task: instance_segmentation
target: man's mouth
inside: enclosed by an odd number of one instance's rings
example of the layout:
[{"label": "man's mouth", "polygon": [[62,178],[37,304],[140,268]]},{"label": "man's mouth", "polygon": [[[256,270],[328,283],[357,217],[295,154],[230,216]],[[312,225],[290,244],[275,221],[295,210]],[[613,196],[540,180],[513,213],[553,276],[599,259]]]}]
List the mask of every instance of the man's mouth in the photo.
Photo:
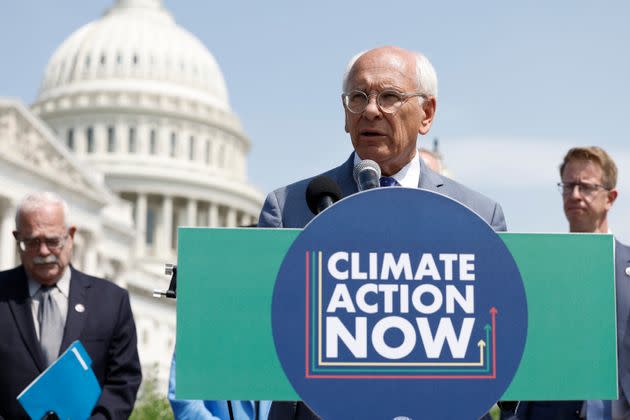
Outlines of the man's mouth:
[{"label": "man's mouth", "polygon": [[366,137],[377,137],[384,136],[384,134],[382,132],[374,130],[365,130],[360,132],[360,135]]}]

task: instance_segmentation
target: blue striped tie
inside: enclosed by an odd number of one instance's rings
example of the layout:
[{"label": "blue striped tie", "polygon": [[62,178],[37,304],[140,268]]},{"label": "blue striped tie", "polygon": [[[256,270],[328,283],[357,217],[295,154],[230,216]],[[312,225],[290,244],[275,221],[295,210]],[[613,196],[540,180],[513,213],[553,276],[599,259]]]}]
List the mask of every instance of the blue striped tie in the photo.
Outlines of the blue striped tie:
[{"label": "blue striped tie", "polygon": [[400,184],[392,177],[381,177],[380,180],[380,186],[383,187],[399,186]]}]

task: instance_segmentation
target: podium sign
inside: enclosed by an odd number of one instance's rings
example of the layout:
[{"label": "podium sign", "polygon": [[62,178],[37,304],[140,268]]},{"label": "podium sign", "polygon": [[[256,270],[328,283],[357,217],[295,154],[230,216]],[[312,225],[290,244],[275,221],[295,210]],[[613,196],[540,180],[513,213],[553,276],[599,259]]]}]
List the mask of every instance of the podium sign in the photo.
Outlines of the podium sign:
[{"label": "podium sign", "polygon": [[[274,346],[271,313],[279,308],[274,296],[277,275],[288,252],[299,239],[300,230],[266,229],[209,229],[181,228],[179,232],[179,264],[177,350],[177,397],[191,399],[258,399],[291,400],[300,399],[284,371],[278,355],[283,353],[285,369],[287,356],[301,349],[296,358],[305,361],[305,334],[295,337],[296,349],[278,347],[278,332]],[[498,324],[497,332],[517,328],[527,334],[518,368],[502,390],[503,399],[534,400],[576,399],[615,399],[617,390],[613,241],[612,235],[528,234],[500,233],[499,237],[518,267],[527,300],[526,325]],[[498,322],[518,300],[513,288],[502,290],[498,284]],[[491,344],[492,326],[476,353],[481,362],[489,361],[495,350]],[[292,300],[285,298],[286,308],[301,307],[299,324],[304,325],[304,308],[308,303],[302,297]],[[396,392],[415,386],[427,378],[402,378]],[[394,336],[383,349],[402,347],[403,339]],[[402,372],[407,375],[423,376],[424,362],[414,361],[416,373]],[[462,338],[464,322],[460,319],[453,322],[457,334],[453,338]],[[440,357],[454,357],[452,346],[446,341]],[[338,206],[351,206],[346,199],[322,214],[321,219]],[[472,362],[470,342],[463,361]],[[346,263],[342,254],[336,267],[343,271]],[[447,366],[438,376],[454,374],[454,370]],[[339,352],[351,341],[337,340]],[[337,414],[323,411],[315,405],[316,411],[333,418]],[[506,340],[495,347],[498,351],[506,349]],[[370,368],[369,375],[379,375],[378,368]],[[290,317],[280,311],[280,322]],[[344,300],[336,297],[337,306],[343,306]],[[480,318],[481,328],[491,323]],[[436,194],[421,197],[424,203]],[[422,256],[416,255],[413,271]],[[427,239],[418,235],[418,245]],[[429,331],[436,331],[436,324],[431,324]],[[484,399],[473,392],[472,398]],[[416,232],[431,230],[426,226]],[[305,232],[320,219],[316,218]],[[424,269],[431,271],[431,266],[425,264]],[[436,378],[443,383],[449,378]]]}]

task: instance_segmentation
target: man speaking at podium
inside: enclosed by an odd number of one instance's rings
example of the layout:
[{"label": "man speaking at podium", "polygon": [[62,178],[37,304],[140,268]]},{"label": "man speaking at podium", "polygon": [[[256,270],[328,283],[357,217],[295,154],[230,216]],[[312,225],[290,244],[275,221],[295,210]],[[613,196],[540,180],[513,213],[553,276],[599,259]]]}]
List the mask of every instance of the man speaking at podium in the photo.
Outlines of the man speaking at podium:
[{"label": "man speaking at podium", "polygon": [[[323,174],[329,177],[338,184],[344,197],[359,192],[353,177],[353,168],[360,160],[369,159],[375,161],[390,184],[411,188],[420,188],[439,193],[458,201],[474,211],[496,231],[506,231],[506,223],[500,205],[478,193],[434,172],[422,161],[417,151],[417,136],[429,133],[436,112],[437,94],[437,78],[434,68],[425,56],[397,47],[389,46],[374,49],[357,55],[350,61],[344,78],[342,100],[345,113],[345,130],[350,136],[355,151],[343,164]],[[306,189],[312,177],[271,192],[267,197],[259,219],[259,227],[302,228],[314,217],[305,200]],[[273,403],[268,419],[305,419],[310,417],[291,414],[299,411],[301,404],[287,403]]]},{"label": "man speaking at podium", "polygon": [[0,273],[0,418],[13,419],[28,418],[16,398],[26,386],[58,358],[74,340],[80,340],[92,359],[92,368],[102,389],[91,419],[126,419],[130,415],[141,380],[141,373],[136,343],[136,332],[127,292],[111,282],[86,275],[70,266],[74,236],[76,228],[68,224],[67,204],[57,195],[50,193],[34,193],[26,196],[19,205],[16,214],[16,228],[14,235],[17,242],[22,265]]},{"label": "man speaking at podium", "polygon": [[[344,78],[342,99],[345,113],[345,130],[350,136],[355,152],[341,165],[323,174],[331,178],[339,185],[344,197],[358,192],[358,188],[353,178],[353,168],[360,160],[367,159],[375,161],[380,167],[383,176],[395,179],[395,185],[430,190],[453,198],[473,210],[497,231],[506,231],[506,224],[500,205],[476,192],[434,172],[422,161],[417,151],[417,136],[429,133],[436,112],[437,90],[437,78],[434,68],[424,55],[395,47],[389,46],[374,49],[357,55],[350,61]],[[305,202],[305,191],[312,177],[276,190],[268,195],[260,216],[259,227],[303,228],[314,216]]]}]

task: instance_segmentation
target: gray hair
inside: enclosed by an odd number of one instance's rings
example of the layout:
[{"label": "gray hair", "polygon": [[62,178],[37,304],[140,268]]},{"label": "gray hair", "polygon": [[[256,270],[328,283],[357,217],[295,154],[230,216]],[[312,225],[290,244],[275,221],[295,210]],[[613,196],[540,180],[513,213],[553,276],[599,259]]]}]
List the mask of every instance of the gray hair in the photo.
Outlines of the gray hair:
[{"label": "gray hair", "polygon": [[69,209],[65,200],[55,193],[51,192],[36,192],[27,194],[19,203],[16,210],[15,219],[15,223],[16,229],[19,229],[19,219],[21,214],[34,211],[45,205],[54,204],[61,206],[63,213],[64,226],[67,228],[69,219]]},{"label": "gray hair", "polygon": [[[414,54],[416,63],[416,78],[418,90],[430,97],[433,97],[437,99],[438,87],[437,75],[433,66],[426,56],[418,52],[411,52]],[[359,58],[368,51],[362,51],[352,57],[348,63],[345,70],[342,83],[342,88],[345,93],[347,90],[348,79],[351,69]],[[422,97],[418,99],[422,101]]]}]

